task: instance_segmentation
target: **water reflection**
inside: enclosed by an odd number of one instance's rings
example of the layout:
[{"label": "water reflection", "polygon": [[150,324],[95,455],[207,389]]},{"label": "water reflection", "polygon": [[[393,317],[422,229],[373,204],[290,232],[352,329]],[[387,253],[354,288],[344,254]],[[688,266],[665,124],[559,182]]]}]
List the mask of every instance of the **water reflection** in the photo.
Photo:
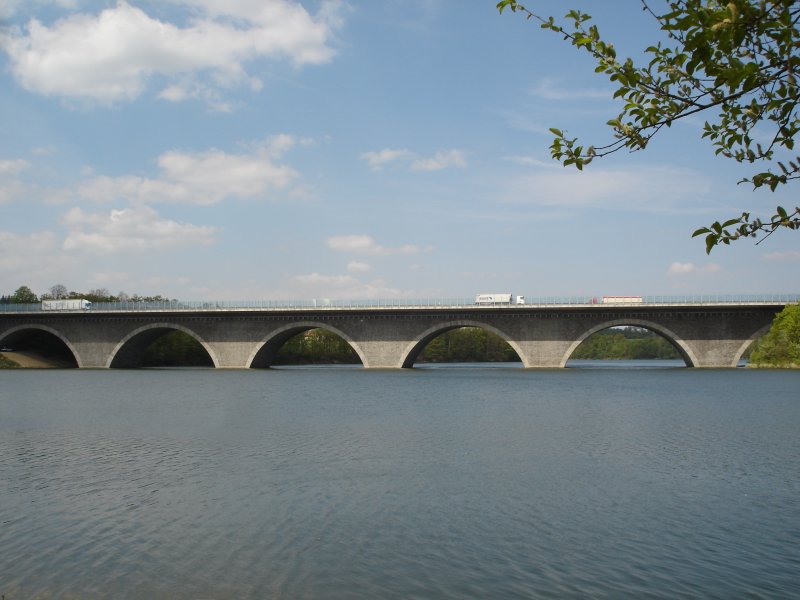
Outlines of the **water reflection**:
[{"label": "water reflection", "polygon": [[168,370],[5,372],[0,390],[0,589],[8,600],[27,598],[141,599],[386,598],[798,597],[797,567],[800,563],[798,481],[800,410],[797,394],[800,372],[681,369],[671,365],[632,367],[526,370],[500,363],[425,366],[406,370],[376,371],[339,365],[232,371]]}]

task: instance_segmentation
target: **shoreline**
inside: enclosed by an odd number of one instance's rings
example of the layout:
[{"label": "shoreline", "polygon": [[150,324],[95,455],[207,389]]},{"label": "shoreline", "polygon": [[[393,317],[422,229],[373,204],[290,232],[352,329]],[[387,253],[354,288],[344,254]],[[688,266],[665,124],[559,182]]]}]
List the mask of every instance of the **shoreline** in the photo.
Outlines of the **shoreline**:
[{"label": "shoreline", "polygon": [[[66,368],[69,366],[62,361],[53,360],[36,353],[15,351],[0,353],[0,358],[6,359],[0,362],[0,369],[13,369],[17,368],[30,369],[51,369]],[[3,363],[6,361],[13,364],[9,365]]]}]

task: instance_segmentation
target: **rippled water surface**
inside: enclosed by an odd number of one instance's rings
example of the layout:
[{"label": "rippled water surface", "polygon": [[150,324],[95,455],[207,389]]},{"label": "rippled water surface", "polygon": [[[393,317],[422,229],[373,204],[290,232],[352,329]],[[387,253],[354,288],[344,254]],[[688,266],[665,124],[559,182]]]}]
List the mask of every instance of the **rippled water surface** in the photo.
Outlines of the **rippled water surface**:
[{"label": "rippled water surface", "polygon": [[402,372],[320,368],[230,372],[207,370],[82,371],[6,371],[0,373],[0,592],[7,598],[236,599],[447,598],[800,598],[800,373],[786,371],[659,369],[578,369],[535,371],[507,368],[416,369]]}]

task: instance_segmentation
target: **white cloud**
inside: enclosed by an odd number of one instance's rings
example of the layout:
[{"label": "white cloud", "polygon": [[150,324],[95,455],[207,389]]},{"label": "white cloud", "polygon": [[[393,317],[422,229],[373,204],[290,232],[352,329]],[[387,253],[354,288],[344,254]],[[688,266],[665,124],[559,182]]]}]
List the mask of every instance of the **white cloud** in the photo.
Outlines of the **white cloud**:
[{"label": "white cloud", "polygon": [[683,275],[695,272],[697,268],[695,264],[690,262],[687,263],[673,262],[668,269],[667,273],[670,275]]},{"label": "white cloud", "polygon": [[[50,231],[41,231],[25,233],[0,231],[0,293],[10,293],[21,285],[27,285],[38,294],[48,290],[54,284],[63,282],[68,284],[73,281],[70,274],[87,272],[85,264],[61,250],[59,235]],[[1,286],[7,286],[4,290]]]},{"label": "white cloud", "polygon": [[438,151],[433,157],[420,159],[414,161],[411,166],[411,170],[422,171],[435,171],[444,169],[450,167],[457,167],[462,168],[466,166],[466,161],[461,150]]},{"label": "white cloud", "polygon": [[378,279],[368,282],[363,282],[350,275],[325,275],[315,272],[307,275],[299,275],[292,277],[290,282],[294,289],[288,295],[296,294],[305,297],[312,297],[323,298],[319,301],[324,303],[326,299],[347,299],[368,298],[372,299],[408,297],[414,294],[389,286],[383,279]]},{"label": "white cloud", "polygon": [[315,140],[308,138],[299,138],[291,134],[281,133],[269,137],[265,140],[251,144],[254,152],[260,154],[268,156],[276,159],[281,157],[288,151],[297,146],[311,146],[316,144]]},{"label": "white cloud", "polygon": [[543,160],[529,156],[508,156],[501,159],[524,166],[538,167],[552,169],[561,168],[561,164],[554,160]]},{"label": "white cloud", "polygon": [[323,275],[316,272],[306,275],[298,275],[293,277],[293,281],[304,285],[311,285],[322,284],[330,286],[352,285],[358,283],[358,280],[351,276],[347,275]]},{"label": "white cloud", "polygon": [[702,266],[698,266],[691,262],[682,263],[680,262],[673,262],[668,268],[667,273],[669,276],[706,275],[716,273],[721,271],[721,266],[716,263],[711,263]]},{"label": "white cloud", "polygon": [[367,263],[359,261],[350,261],[347,266],[347,271],[353,273],[362,273],[371,271],[372,267]]},{"label": "white cloud", "polygon": [[133,278],[130,273],[115,270],[113,271],[98,271],[89,275],[87,282],[94,287],[101,287],[119,289],[132,289],[130,286]]},{"label": "white cloud", "polygon": [[[106,9],[98,14],[74,14],[49,26],[35,19],[31,20],[23,30],[0,35],[0,45],[9,56],[12,74],[24,88],[42,94],[88,99],[104,103],[133,99],[142,93],[151,77],[183,78],[183,84],[169,84],[162,93],[163,97],[174,100],[197,96],[206,86],[229,87],[243,82],[258,86],[246,72],[245,65],[257,59],[288,59],[296,65],[325,63],[332,59],[334,52],[329,43],[335,28],[341,24],[339,3],[327,2],[315,17],[297,3],[286,0],[215,2],[208,0],[186,0],[182,3],[192,9],[192,16],[185,27],[158,20],[124,0],[119,0],[115,7]],[[186,83],[205,73],[211,74],[211,81],[196,88]]]},{"label": "white cloud", "polygon": [[[247,198],[258,197],[286,187],[298,176],[297,172],[285,165],[276,165],[267,154],[276,152],[271,145],[271,151],[260,154],[230,154],[217,150],[195,153],[168,152],[159,156],[158,163],[162,172],[159,178],[152,179],[135,176],[108,177],[102,176],[94,178],[79,186],[78,195],[84,199],[100,202],[124,199],[136,202],[174,202],[205,205],[216,203],[230,197]],[[288,143],[284,139],[280,144]]]},{"label": "white cloud", "polygon": [[713,195],[712,180],[703,174],[689,169],[662,167],[640,167],[635,169],[606,169],[590,168],[581,172],[571,168],[543,171],[505,180],[501,195],[502,200],[509,203],[560,208],[586,208],[664,213],[677,211],[697,213],[703,211],[702,200],[709,200]]},{"label": "white cloud", "polygon": [[203,101],[212,111],[223,113],[232,113],[234,110],[234,105],[224,99],[221,93],[215,88],[198,81],[185,81],[180,83],[167,86],[157,95],[160,99],[175,102],[181,102],[190,99],[195,99]]},{"label": "white cloud", "polygon": [[154,209],[145,206],[112,211],[108,214],[88,213],[76,206],[63,216],[62,221],[69,231],[63,245],[64,249],[70,251],[81,251],[96,254],[104,254],[123,251],[147,251],[189,245],[207,245],[213,242],[213,237],[216,231],[214,227],[186,224],[162,218]]},{"label": "white cloud", "polygon": [[408,244],[397,247],[386,247],[377,243],[375,239],[367,235],[347,235],[343,236],[335,236],[328,239],[327,244],[329,248],[338,251],[377,256],[383,256],[397,254],[415,254],[424,251],[419,246]]},{"label": "white cloud", "polygon": [[31,165],[28,161],[21,159],[14,159],[12,160],[0,160],[0,205],[9,202],[25,197],[29,197],[32,192],[31,188],[15,178],[21,172],[29,169]]},{"label": "white cloud", "polygon": [[425,158],[420,158],[412,152],[406,149],[391,149],[387,148],[379,151],[365,152],[361,156],[373,171],[379,171],[386,165],[397,162],[410,163],[410,169],[417,171],[436,171],[451,167],[466,167],[466,162],[463,152],[455,149],[437,152],[433,157]]},{"label": "white cloud", "polygon": [[378,151],[366,152],[361,155],[362,159],[366,160],[370,168],[376,171],[380,170],[387,164],[398,161],[404,161],[413,158],[413,154],[409,151],[405,149],[387,149],[389,148]]},{"label": "white cloud", "polygon": [[31,167],[28,161],[21,159],[16,159],[14,160],[0,160],[0,176],[7,175],[14,175]]},{"label": "white cloud", "polygon": [[30,188],[19,181],[13,180],[6,182],[0,181],[0,204],[14,201],[27,196]]},{"label": "white cloud", "polygon": [[524,132],[553,136],[549,131],[549,126],[544,124],[541,120],[541,115],[520,110],[506,109],[500,109],[491,111],[505,121],[508,126],[512,129]]},{"label": "white cloud", "polygon": [[565,100],[596,99],[610,99],[614,93],[607,89],[594,88],[572,89],[566,89],[558,86],[559,79],[548,77],[544,77],[532,86],[531,93],[536,97],[544,99],[560,101]]},{"label": "white cloud", "polygon": [[36,147],[31,150],[31,154],[38,156],[45,156],[50,155],[56,152],[55,146],[51,145],[43,146]]},{"label": "white cloud", "polygon": [[4,185],[0,184],[0,205],[7,203],[12,201],[19,196],[23,188],[15,183],[14,184]]},{"label": "white cloud", "polygon": [[40,232],[28,234],[21,234],[5,231],[0,231],[0,272],[22,271],[27,270],[27,265],[34,264],[48,255],[57,256],[57,247],[56,236],[51,232]]},{"label": "white cloud", "polygon": [[800,262],[800,251],[792,250],[787,251],[767,253],[762,256],[762,259],[767,261],[782,262]]}]

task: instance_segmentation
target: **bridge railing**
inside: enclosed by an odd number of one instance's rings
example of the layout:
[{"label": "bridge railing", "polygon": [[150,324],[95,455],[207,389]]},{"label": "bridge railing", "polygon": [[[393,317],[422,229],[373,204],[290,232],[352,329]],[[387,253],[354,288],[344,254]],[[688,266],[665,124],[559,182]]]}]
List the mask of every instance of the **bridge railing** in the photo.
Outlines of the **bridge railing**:
[{"label": "bridge railing", "polygon": [[[783,304],[800,302],[800,294],[749,294],[745,295],[673,295],[643,296],[634,300],[603,303],[603,296],[526,296],[525,305],[511,304],[475,304],[474,297],[443,299],[430,298],[420,299],[403,298],[397,299],[323,299],[289,300],[213,301],[180,301],[140,302],[136,301],[102,302],[93,303],[89,311],[94,312],[207,311],[256,310],[322,310],[409,308],[463,308],[483,306],[512,309],[527,307],[584,305],[589,306],[618,306],[702,304]],[[41,303],[29,304],[0,304],[0,313],[41,312],[58,312],[50,310],[43,311]],[[73,309],[63,312],[77,312]]]}]

